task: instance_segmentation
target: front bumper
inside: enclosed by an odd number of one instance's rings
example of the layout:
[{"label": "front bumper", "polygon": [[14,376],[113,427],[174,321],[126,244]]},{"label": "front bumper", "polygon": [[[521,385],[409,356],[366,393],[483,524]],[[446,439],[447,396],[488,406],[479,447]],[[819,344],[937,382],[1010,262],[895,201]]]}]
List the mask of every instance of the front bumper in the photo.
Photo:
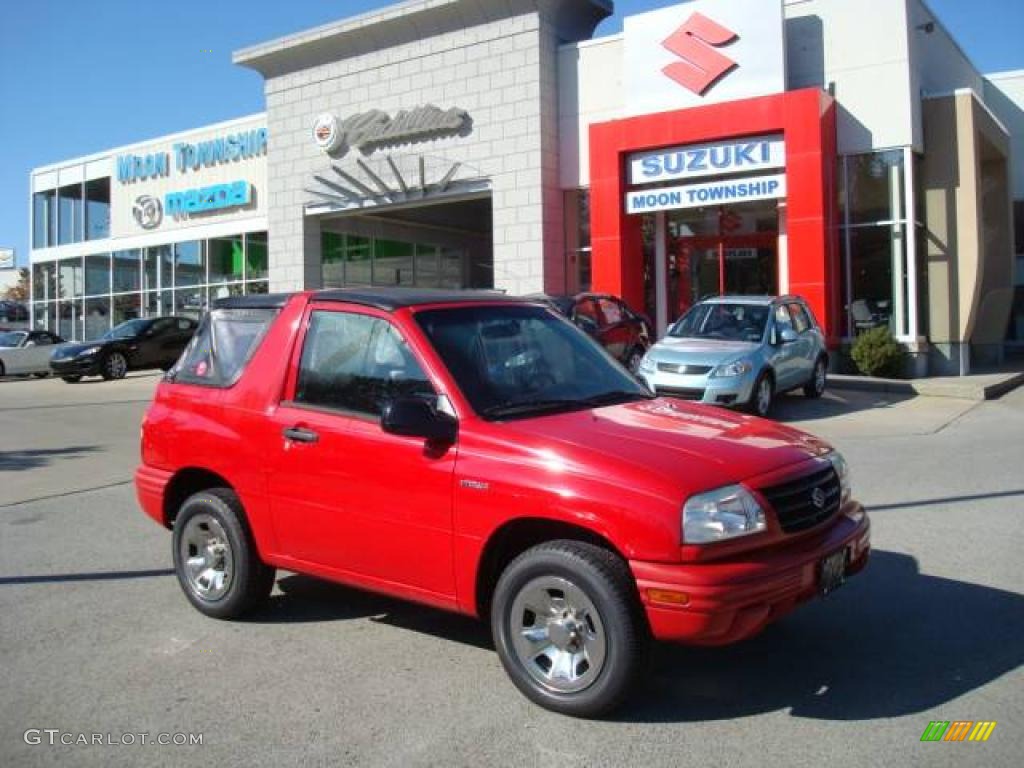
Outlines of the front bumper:
[{"label": "front bumper", "polygon": [[[756,634],[767,625],[817,595],[818,563],[827,555],[846,548],[850,551],[846,575],[857,573],[866,565],[870,552],[870,522],[859,503],[841,515],[821,533],[808,536],[783,549],[756,550],[733,559],[697,564],[671,564],[630,561],[653,636],[660,640],[700,645],[722,645],[736,642]],[[651,590],[684,593],[688,599],[684,605],[669,605],[658,602],[657,591],[652,598]]]},{"label": "front bumper", "polygon": [[99,374],[99,365],[97,355],[89,355],[84,357],[53,359],[50,360],[50,367],[54,374],[58,376],[80,375],[83,376]]},{"label": "front bumper", "polygon": [[650,390],[660,395],[720,406],[737,406],[749,403],[756,378],[756,371],[733,377],[711,377],[707,374],[693,375],[686,375],[655,370],[650,372],[641,369],[638,373]]}]

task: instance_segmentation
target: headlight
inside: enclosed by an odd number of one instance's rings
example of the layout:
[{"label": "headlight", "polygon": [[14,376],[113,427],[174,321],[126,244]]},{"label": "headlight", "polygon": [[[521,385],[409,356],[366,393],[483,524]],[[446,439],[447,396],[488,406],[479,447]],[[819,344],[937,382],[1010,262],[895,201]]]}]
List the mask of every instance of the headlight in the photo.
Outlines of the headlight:
[{"label": "headlight", "polygon": [[102,348],[99,346],[94,346],[82,350],[77,353],[76,357],[82,357],[94,354]]},{"label": "headlight", "polygon": [[744,375],[752,370],[752,364],[747,361],[738,361],[726,364],[714,368],[710,374],[710,377],[715,378],[734,377]]},{"label": "headlight", "polygon": [[690,497],[683,506],[682,535],[683,543],[696,544],[718,541],[756,533],[766,529],[765,513],[751,494],[740,485],[733,485]]},{"label": "headlight", "polygon": [[850,499],[852,491],[851,488],[851,479],[849,467],[845,459],[839,452],[834,451],[827,456],[832,464],[839,479],[841,491],[841,503],[844,503]]},{"label": "headlight", "polygon": [[639,366],[639,370],[646,372],[654,372],[656,368],[656,363],[651,355],[648,352],[642,359]]}]

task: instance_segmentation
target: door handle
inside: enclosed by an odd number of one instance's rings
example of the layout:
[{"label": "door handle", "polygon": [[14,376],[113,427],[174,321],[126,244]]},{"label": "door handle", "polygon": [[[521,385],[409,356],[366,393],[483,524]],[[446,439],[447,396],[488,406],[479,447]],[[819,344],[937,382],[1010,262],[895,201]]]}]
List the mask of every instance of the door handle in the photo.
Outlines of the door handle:
[{"label": "door handle", "polygon": [[317,432],[305,428],[297,427],[290,427],[283,430],[283,436],[288,440],[296,442],[309,443],[315,443],[319,440],[319,436]]}]

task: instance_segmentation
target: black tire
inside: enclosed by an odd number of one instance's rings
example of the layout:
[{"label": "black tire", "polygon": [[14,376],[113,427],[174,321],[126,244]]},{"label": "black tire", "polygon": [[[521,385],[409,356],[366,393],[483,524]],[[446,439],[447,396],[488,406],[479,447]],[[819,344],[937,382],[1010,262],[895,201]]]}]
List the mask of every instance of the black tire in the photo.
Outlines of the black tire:
[{"label": "black tire", "polygon": [[6,374],[5,368],[3,363],[1,361],[0,364],[0,378],[4,377]]},{"label": "black tire", "polygon": [[33,376],[38,379],[44,379],[49,377],[51,373],[45,372],[37,372],[33,374]]},{"label": "black tire", "polygon": [[823,355],[816,361],[811,378],[803,387],[803,393],[808,398],[816,399],[821,397],[825,391],[827,383],[827,361]]},{"label": "black tire", "polygon": [[[642,671],[648,632],[628,566],[621,558],[605,549],[586,543],[568,540],[557,540],[538,545],[521,554],[504,569],[494,591],[491,612],[492,633],[500,660],[516,687],[531,700],[549,710],[576,717],[596,717],[610,712],[624,701]],[[545,655],[541,652],[526,660],[514,645],[516,633],[522,636],[521,621],[532,613],[523,602],[515,609],[517,598],[536,592],[534,585],[547,581],[568,585],[591,602],[582,621],[578,612],[574,617],[578,631],[590,637],[600,634],[604,657],[596,671],[589,669],[590,654],[581,676],[586,686],[574,691],[558,690],[541,682],[536,676],[544,674],[538,661]],[[544,631],[548,648],[555,648],[555,641],[549,633],[553,623],[547,623]],[[584,663],[572,660],[572,673],[577,674]],[[565,621],[555,612],[549,621],[557,624]],[[589,609],[595,609],[598,621],[594,622]],[[548,659],[548,670],[554,668],[554,662]],[[535,664],[533,673],[526,667]],[[586,683],[586,674],[593,677]]]},{"label": "black tire", "polygon": [[[197,610],[208,616],[224,619],[239,618],[267,599],[274,584],[275,570],[261,561],[246,522],[241,504],[234,492],[226,488],[213,488],[194,494],[183,503],[174,522],[172,545],[175,570],[181,587],[187,598]],[[187,562],[190,557],[202,557],[210,551],[190,545],[193,534],[210,535],[219,552],[221,533],[230,558],[221,560],[230,563],[221,594],[213,594],[213,589],[204,596],[201,586],[202,575],[217,568],[208,568],[199,573],[199,578],[190,574],[198,569],[190,569]]]},{"label": "black tire", "polygon": [[[774,379],[772,375],[769,371],[765,371],[760,374],[753,387],[747,409],[752,414],[765,418],[769,416],[774,399]],[[767,387],[767,391],[763,392],[762,387]]]},{"label": "black tire", "polygon": [[123,353],[116,351],[112,351],[105,355],[100,364],[100,371],[104,380],[113,380],[122,379],[126,376],[128,369],[128,362]]},{"label": "black tire", "polygon": [[624,364],[628,371],[634,375],[638,373],[640,364],[644,356],[645,352],[641,347],[634,347],[627,356]]},{"label": "black tire", "polygon": [[61,377],[64,382],[71,384],[77,383],[81,381],[82,376],[78,375],[69,375],[67,376],[63,376]]}]

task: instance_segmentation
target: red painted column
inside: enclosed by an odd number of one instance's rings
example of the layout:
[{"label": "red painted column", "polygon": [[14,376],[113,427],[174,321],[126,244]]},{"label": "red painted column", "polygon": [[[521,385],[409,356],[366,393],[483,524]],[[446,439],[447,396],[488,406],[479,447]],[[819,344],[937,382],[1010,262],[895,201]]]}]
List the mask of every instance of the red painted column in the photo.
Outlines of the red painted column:
[{"label": "red painted column", "polygon": [[808,299],[832,346],[837,343],[840,313],[838,243],[836,225],[835,163],[836,149],[834,101],[820,89],[804,89],[770,96],[622,119],[590,126],[591,230],[593,289],[619,295],[638,308],[643,307],[643,263],[640,216],[625,215],[624,198],[627,189],[626,156],[644,150],[782,132],[786,145],[789,290]]}]

